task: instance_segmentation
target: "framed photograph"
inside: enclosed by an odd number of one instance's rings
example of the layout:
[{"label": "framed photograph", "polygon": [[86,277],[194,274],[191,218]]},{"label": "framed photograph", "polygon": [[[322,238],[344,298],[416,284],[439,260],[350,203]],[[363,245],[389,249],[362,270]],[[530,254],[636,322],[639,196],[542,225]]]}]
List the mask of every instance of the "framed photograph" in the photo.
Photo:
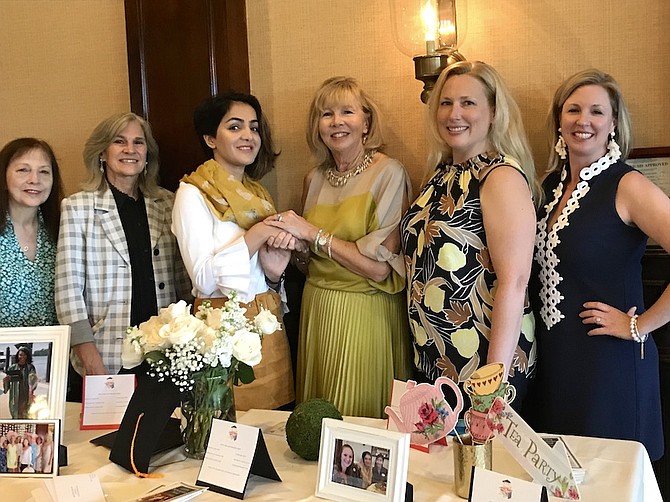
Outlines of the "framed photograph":
[{"label": "framed photograph", "polygon": [[637,169],[658,186],[670,197],[670,147],[654,147],[650,148],[638,148],[632,150],[626,162]]},{"label": "framed photograph", "polygon": [[0,420],[53,419],[64,419],[69,349],[70,326],[48,326],[46,327],[10,328],[0,328],[0,378],[2,382],[0,397]]},{"label": "framed photograph", "polygon": [[58,458],[60,439],[60,420],[0,420],[0,478],[5,476],[22,477],[54,477],[58,472]]},{"label": "framed photograph", "polygon": [[351,501],[404,502],[408,468],[410,436],[403,433],[362,426],[332,419],[323,419],[319,460],[319,474],[317,482],[316,496],[334,501]]}]

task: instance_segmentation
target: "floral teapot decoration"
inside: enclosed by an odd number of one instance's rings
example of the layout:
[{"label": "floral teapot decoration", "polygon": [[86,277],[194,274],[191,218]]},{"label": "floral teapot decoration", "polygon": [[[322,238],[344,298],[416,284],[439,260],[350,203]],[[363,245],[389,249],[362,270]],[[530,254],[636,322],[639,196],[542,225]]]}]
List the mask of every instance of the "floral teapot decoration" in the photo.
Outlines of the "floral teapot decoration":
[{"label": "floral teapot decoration", "polygon": [[[412,380],[407,381],[406,391],[401,397],[399,407],[400,416],[390,405],[385,408],[385,412],[395,423],[399,431],[411,434],[411,444],[426,445],[440,440],[452,431],[457,423],[459,414],[464,405],[462,394],[457,384],[447,377],[439,377],[434,384],[425,383],[417,384]],[[457,401],[455,409],[452,409],[445,399],[441,388],[444,383],[453,389]]]}]

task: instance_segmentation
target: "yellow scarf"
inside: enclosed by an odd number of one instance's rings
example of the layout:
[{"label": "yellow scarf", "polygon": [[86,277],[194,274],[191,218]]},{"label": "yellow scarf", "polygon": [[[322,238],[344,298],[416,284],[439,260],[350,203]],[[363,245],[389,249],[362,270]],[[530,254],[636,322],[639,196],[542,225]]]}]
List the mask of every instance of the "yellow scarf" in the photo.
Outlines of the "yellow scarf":
[{"label": "yellow scarf", "polygon": [[183,177],[182,181],[196,186],[201,192],[206,202],[215,215],[223,221],[234,222],[241,227],[247,230],[260,221],[271,215],[276,213],[270,193],[260,183],[251,179],[245,173],[241,182],[237,180],[217,162],[212,159],[201,165],[192,173]]}]

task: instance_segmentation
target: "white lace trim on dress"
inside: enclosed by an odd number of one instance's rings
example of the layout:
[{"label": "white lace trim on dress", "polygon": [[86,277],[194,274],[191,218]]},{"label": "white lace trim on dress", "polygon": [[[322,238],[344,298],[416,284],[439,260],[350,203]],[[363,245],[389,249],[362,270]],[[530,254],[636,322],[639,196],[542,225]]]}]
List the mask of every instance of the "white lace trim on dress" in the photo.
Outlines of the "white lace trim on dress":
[{"label": "white lace trim on dress", "polygon": [[549,231],[547,227],[549,218],[554,208],[560,200],[563,193],[564,182],[567,176],[568,165],[562,169],[560,182],[553,192],[554,199],[545,206],[546,215],[537,223],[536,250],[536,260],[540,266],[539,276],[541,285],[540,297],[542,303],[540,314],[548,329],[560,322],[564,317],[558,307],[564,297],[560,292],[558,287],[563,279],[557,271],[556,268],[560,261],[556,255],[554,250],[560,242],[558,232],[569,225],[569,216],[580,207],[579,200],[585,196],[590,189],[588,182],[601,173],[620,158],[620,152],[609,152],[591,165],[582,169],[579,174],[580,179],[558,218]]}]

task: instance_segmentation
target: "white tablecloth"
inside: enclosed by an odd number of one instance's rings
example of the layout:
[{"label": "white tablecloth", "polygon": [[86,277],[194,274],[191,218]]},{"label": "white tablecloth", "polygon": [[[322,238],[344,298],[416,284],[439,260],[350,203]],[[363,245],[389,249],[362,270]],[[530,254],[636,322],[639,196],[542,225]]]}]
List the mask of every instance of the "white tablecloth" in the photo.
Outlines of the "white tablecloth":
[{"label": "white tablecloth", "polygon": [[[654,502],[662,500],[649,458],[643,446],[637,442],[569,436],[564,439],[586,469],[586,476],[580,487],[583,500],[589,502]],[[179,481],[194,483],[201,463],[190,459],[160,467],[154,471],[164,474],[164,479],[139,479],[108,460],[109,450],[91,445],[88,441],[106,431],[79,431],[78,426],[79,405],[68,403],[63,442],[68,448],[69,466],[60,469],[60,475],[96,472],[107,496],[107,502],[123,502],[140,496],[156,486]],[[245,500],[280,501],[305,501],[322,500],[314,497],[318,467],[317,462],[307,462],[298,457],[288,447],[283,434],[276,432],[287,419],[287,412],[253,410],[238,416],[239,423],[261,427],[273,463],[284,482],[270,481],[253,475],[248,483]],[[429,454],[411,449],[408,481],[414,485],[414,501],[463,501],[455,495],[453,487],[453,454],[451,446],[432,446]],[[42,486],[42,480],[33,478],[3,478],[0,487],[3,499],[13,502],[31,500],[31,491]],[[498,472],[524,479],[531,479],[501,445],[494,442],[493,469]],[[209,491],[196,499],[203,502],[212,501],[237,500]],[[385,420],[351,418],[346,420],[369,426],[384,427]]]}]

